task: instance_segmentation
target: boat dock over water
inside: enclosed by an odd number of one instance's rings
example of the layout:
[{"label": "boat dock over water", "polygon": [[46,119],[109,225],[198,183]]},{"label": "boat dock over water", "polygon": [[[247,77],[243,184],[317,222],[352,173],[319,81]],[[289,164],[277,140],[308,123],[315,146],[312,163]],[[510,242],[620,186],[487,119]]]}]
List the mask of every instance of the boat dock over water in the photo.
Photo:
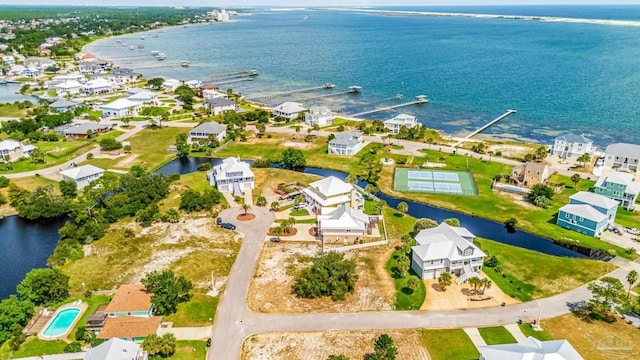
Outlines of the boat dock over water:
[{"label": "boat dock over water", "polygon": [[[351,117],[357,117],[371,114],[384,111],[391,110],[406,106],[424,104],[429,102],[425,95],[417,95],[413,101],[403,103],[384,107],[379,108],[348,115]],[[395,98],[402,98],[402,94],[398,94]]]},{"label": "boat dock over water", "polygon": [[513,114],[517,112],[517,111],[512,109],[508,109],[506,113],[503,114],[497,118],[484,125],[471,133],[456,143],[453,147],[456,148],[467,140],[479,133],[494,125],[500,121]]},{"label": "boat dock over water", "polygon": [[263,102],[266,100],[282,97],[291,96],[291,95],[321,90],[329,90],[335,88],[335,85],[331,83],[325,83],[325,84],[318,86],[300,89],[275,92],[264,95],[252,97],[247,99],[254,102]]}]

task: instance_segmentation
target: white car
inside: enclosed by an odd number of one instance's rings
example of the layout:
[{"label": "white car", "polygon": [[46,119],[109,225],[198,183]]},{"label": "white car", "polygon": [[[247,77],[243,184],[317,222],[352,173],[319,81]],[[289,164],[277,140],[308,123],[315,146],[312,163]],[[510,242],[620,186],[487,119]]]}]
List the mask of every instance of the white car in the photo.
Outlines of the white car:
[{"label": "white car", "polygon": [[631,234],[636,235],[640,234],[640,231],[638,229],[634,228],[625,228],[625,230],[626,232]]}]

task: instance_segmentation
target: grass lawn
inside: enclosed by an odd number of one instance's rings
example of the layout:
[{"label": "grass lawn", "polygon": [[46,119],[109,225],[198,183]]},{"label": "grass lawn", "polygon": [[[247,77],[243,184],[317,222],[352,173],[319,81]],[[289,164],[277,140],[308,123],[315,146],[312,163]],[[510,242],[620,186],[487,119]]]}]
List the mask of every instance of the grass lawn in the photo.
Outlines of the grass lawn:
[{"label": "grass lawn", "polygon": [[[103,304],[108,304],[112,298],[110,296],[102,295],[97,295],[87,299],[83,299],[88,305],[88,307],[76,325],[73,331],[69,335],[70,340],[75,340],[75,335],[78,328],[84,327],[86,323],[87,317],[93,314],[99,306]],[[77,299],[70,299],[70,302]]]},{"label": "grass lawn", "polygon": [[559,257],[548,255],[533,251],[500,243],[486,239],[476,238],[476,243],[490,256],[496,256],[499,262],[498,267],[502,269],[502,273],[497,273],[494,268],[484,267],[485,274],[506,294],[521,301],[528,301],[539,298],[547,297],[573,289],[606,274],[616,268],[612,265],[600,261]]},{"label": "grass lawn", "polygon": [[206,342],[202,341],[176,341],[176,352],[172,356],[165,358],[168,360],[197,360],[206,358]]},{"label": "grass lawn", "polygon": [[18,118],[23,117],[27,115],[27,108],[20,109],[17,105],[15,105],[12,103],[1,103],[0,106],[0,117],[13,117]]},{"label": "grass lawn", "polygon": [[45,153],[45,164],[34,164],[28,159],[18,161],[10,164],[13,169],[9,171],[0,171],[0,175],[3,174],[14,173],[37,170],[64,163],[72,158],[81,154],[89,150],[96,143],[93,141],[79,140],[77,141],[66,141],[44,142],[38,142],[34,144],[36,146]]},{"label": "grass lawn", "polygon": [[545,330],[538,331],[534,330],[530,323],[528,323],[522,322],[524,323],[518,325],[520,329],[526,337],[532,336],[537,339],[542,341],[553,340],[555,339]]},{"label": "grass lawn", "polygon": [[98,144],[101,140],[106,139],[114,139],[123,134],[125,132],[114,130],[113,131],[109,131],[108,133],[101,134],[95,137],[95,140]]},{"label": "grass lawn", "polygon": [[475,360],[479,358],[479,353],[466,333],[462,329],[428,330],[418,330],[423,344],[427,349],[433,360]]},{"label": "grass lawn", "polygon": [[128,170],[135,165],[139,165],[151,172],[174,158],[176,154],[167,153],[167,149],[170,145],[175,144],[176,136],[180,133],[186,133],[190,129],[164,127],[160,129],[146,129],[128,139],[130,141],[132,150],[128,155],[114,159],[93,159],[85,162],[104,168],[114,168],[124,170]]},{"label": "grass lawn", "polygon": [[[252,191],[254,203],[262,194],[273,194],[273,192],[277,187],[278,184],[285,183],[299,182],[305,184],[309,184],[322,178],[316,175],[302,173],[289,170],[268,168],[253,168],[254,176],[254,190]],[[281,210],[285,210],[285,207],[281,207]]]},{"label": "grass lawn", "polygon": [[[586,321],[572,314],[563,315],[563,316],[542,320],[542,327],[555,339],[567,339],[571,344],[585,359],[594,360],[627,359],[637,358],[640,351],[640,331],[632,325],[627,324],[624,320],[619,319],[613,323],[608,323],[600,321]],[[621,347],[621,349],[616,350],[616,347]]]},{"label": "grass lawn", "polygon": [[309,212],[305,209],[301,209],[299,210],[294,210],[290,212],[290,216],[298,217],[303,216],[309,216]]},{"label": "grass lawn", "polygon": [[170,208],[178,210],[180,203],[180,195],[184,190],[189,189],[199,191],[203,191],[212,188],[207,179],[205,172],[195,172],[190,174],[181,175],[179,180],[172,184],[172,188],[179,189],[170,192],[166,199],[162,200],[159,204],[160,211],[165,212]]},{"label": "grass lawn", "polygon": [[489,345],[503,344],[518,343],[515,339],[507,329],[501,326],[493,327],[479,328],[478,330],[481,336],[485,341]]},{"label": "grass lawn", "polygon": [[592,237],[562,228],[555,224],[558,209],[567,204],[570,196],[578,191],[587,191],[594,185],[593,181],[583,180],[575,188],[568,176],[554,175],[549,181],[566,184],[566,188],[560,193],[555,194],[547,209],[538,208],[528,203],[521,201],[512,195],[491,190],[491,184],[496,174],[510,174],[513,167],[500,163],[486,161],[486,155],[482,161],[476,158],[458,155],[448,154],[433,150],[422,150],[425,154],[425,161],[434,162],[440,162],[446,165],[441,169],[463,171],[467,170],[467,161],[474,177],[478,191],[478,196],[455,196],[447,195],[397,192],[393,190],[393,180],[394,168],[386,165],[381,172],[381,181],[377,182],[382,192],[397,197],[425,203],[435,206],[497,221],[501,223],[508,217],[515,217],[518,221],[518,228],[549,238],[607,251],[612,250],[618,255],[628,258],[633,256],[625,253],[625,249]]},{"label": "grass lawn", "polygon": [[56,341],[45,341],[41,340],[36,337],[31,337],[24,342],[18,351],[12,352],[9,348],[8,343],[5,343],[0,349],[0,359],[4,360],[9,359],[26,357],[37,356],[41,356],[47,354],[61,354],[67,344],[63,341],[60,340]]},{"label": "grass lawn", "polygon": [[399,240],[404,235],[412,232],[416,219],[408,215],[402,213],[392,208],[385,206],[383,209],[384,216],[387,233],[390,240]]},{"label": "grass lawn", "polygon": [[163,321],[168,322],[174,322],[173,327],[186,327],[207,326],[212,324],[213,322],[208,320],[214,318],[218,303],[219,298],[215,297],[210,297],[200,294],[195,294],[189,302],[180,304],[176,313],[163,318]]},{"label": "grass lawn", "polygon": [[420,308],[424,302],[426,295],[426,290],[423,280],[418,281],[418,286],[416,290],[412,291],[407,287],[408,279],[412,277],[419,278],[411,268],[405,277],[400,277],[397,267],[396,258],[403,255],[400,250],[395,250],[392,254],[386,265],[386,268],[391,277],[393,278],[396,289],[396,293],[395,310],[416,310]]}]

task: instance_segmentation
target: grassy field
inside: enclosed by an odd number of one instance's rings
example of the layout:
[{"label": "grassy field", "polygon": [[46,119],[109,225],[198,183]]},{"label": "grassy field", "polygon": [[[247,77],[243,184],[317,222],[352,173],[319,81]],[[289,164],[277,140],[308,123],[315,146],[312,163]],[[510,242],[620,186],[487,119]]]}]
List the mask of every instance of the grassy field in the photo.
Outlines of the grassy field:
[{"label": "grassy field", "polygon": [[421,339],[423,344],[430,353],[432,360],[475,360],[479,358],[479,353],[466,333],[461,329],[456,329],[450,330],[420,330]]},{"label": "grassy field", "polygon": [[481,336],[485,341],[489,345],[503,344],[518,343],[515,339],[507,329],[501,326],[495,327],[477,328]]},{"label": "grassy field", "polygon": [[306,184],[319,180],[322,177],[316,175],[308,174],[281,169],[263,168],[255,168],[251,170],[254,172],[254,190],[252,191],[254,203],[261,195],[264,196],[271,195],[279,183],[287,183],[298,182]]},{"label": "grassy field", "polygon": [[204,326],[211,325],[213,322],[208,320],[214,318],[219,299],[216,297],[210,297],[200,294],[196,294],[189,302],[180,304],[177,313],[164,317],[162,321],[169,322],[174,322],[173,327],[185,327]]},{"label": "grassy field", "polygon": [[172,356],[165,358],[168,360],[197,360],[206,358],[206,342],[202,341],[176,341],[176,352]]},{"label": "grassy field", "polygon": [[19,358],[37,356],[41,356],[47,354],[61,354],[67,344],[63,340],[51,341],[44,341],[32,336],[23,343],[18,351],[12,352],[9,348],[8,343],[5,343],[0,349],[0,360]]},{"label": "grassy field", "polygon": [[543,328],[541,331],[537,331],[532,327],[530,323],[523,323],[518,325],[523,334],[528,337],[532,336],[537,339],[542,341],[553,340],[555,339],[545,330]]},{"label": "grassy field", "polygon": [[[415,273],[411,268],[405,277],[400,277],[397,268],[397,257],[402,256],[402,252],[399,250],[395,250],[387,262],[386,269],[389,274],[393,279],[396,290],[396,300],[394,305],[396,310],[416,310],[420,308],[424,302],[426,295],[426,289],[424,283]],[[413,292],[407,287],[408,279],[414,277],[420,280],[417,289]]]},{"label": "grassy field", "polygon": [[18,118],[23,117],[27,115],[27,110],[29,110],[25,108],[23,109],[19,109],[17,105],[15,105],[12,103],[0,103],[0,117],[13,117]]},{"label": "grassy field", "polygon": [[384,216],[387,233],[389,238],[395,240],[400,240],[401,237],[412,232],[416,221],[416,219],[408,215],[405,215],[394,209],[385,206],[383,209]]},{"label": "grassy field", "polygon": [[[10,180],[10,184],[14,184],[21,188],[31,191],[35,190],[38,187],[51,184],[55,184],[58,182],[39,176],[35,177],[32,177],[13,179]],[[3,216],[16,214],[18,212],[8,203],[0,206],[0,215],[4,215]],[[0,193],[2,193],[9,202],[8,190],[10,189],[7,187],[5,188],[0,188]]]},{"label": "grassy field", "polygon": [[207,179],[205,172],[195,172],[190,174],[181,175],[179,180],[172,184],[172,188],[176,191],[171,191],[167,198],[160,202],[159,205],[160,210],[164,212],[170,208],[178,209],[180,202],[180,195],[183,190],[189,189],[199,191],[203,191],[212,188]]},{"label": "grassy field", "polygon": [[498,273],[493,269],[485,266],[483,269],[486,275],[506,294],[521,301],[528,301],[539,298],[547,297],[570,290],[595,279],[615,269],[614,266],[600,261],[559,257],[549,255],[484,239],[477,238],[476,243],[490,256],[495,255],[499,261],[498,267],[502,269],[502,273]]},{"label": "grassy field", "polygon": [[130,154],[115,159],[103,158],[97,158],[84,162],[103,168],[113,168],[123,170],[129,170],[132,166],[137,165],[141,166],[148,171],[152,171],[174,158],[175,154],[168,153],[166,150],[170,145],[175,144],[176,136],[181,133],[186,133],[190,129],[165,127],[161,129],[146,129],[128,139],[130,141],[132,150]]},{"label": "grassy field", "polygon": [[37,146],[41,151],[45,152],[45,159],[46,163],[42,164],[34,164],[28,159],[18,161],[10,164],[14,168],[9,171],[0,171],[0,175],[14,173],[37,170],[42,169],[61,164],[89,150],[96,143],[93,141],[80,140],[76,141],[66,141],[44,142],[38,142],[33,145]]}]

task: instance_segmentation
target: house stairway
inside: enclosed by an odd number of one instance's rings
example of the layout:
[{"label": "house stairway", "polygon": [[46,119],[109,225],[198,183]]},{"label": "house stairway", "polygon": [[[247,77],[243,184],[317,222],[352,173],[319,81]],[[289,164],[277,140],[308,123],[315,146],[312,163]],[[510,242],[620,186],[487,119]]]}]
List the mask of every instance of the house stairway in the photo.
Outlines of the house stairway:
[{"label": "house stairway", "polygon": [[472,270],[471,266],[468,264],[464,264],[463,267],[463,271],[460,277],[457,279],[456,284],[459,285],[467,281],[469,278],[474,277],[478,277],[478,274]]},{"label": "house stairway", "polygon": [[233,193],[234,197],[237,196],[243,196],[243,194],[241,190],[240,185],[238,182],[234,182],[233,185]]}]

